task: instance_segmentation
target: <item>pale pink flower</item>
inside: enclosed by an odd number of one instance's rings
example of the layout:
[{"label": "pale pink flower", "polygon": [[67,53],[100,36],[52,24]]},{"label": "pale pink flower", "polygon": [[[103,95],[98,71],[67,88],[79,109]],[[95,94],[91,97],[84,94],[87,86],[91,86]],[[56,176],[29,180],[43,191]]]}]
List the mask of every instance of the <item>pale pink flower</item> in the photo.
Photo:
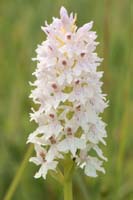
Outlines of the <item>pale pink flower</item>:
[{"label": "pale pink flower", "polygon": [[[31,92],[30,96],[36,104],[38,104],[36,111],[33,107],[30,116],[32,121],[33,119],[38,125],[37,129],[29,135],[27,143],[34,143],[36,154],[37,155],[29,160],[40,166],[40,170],[36,173],[35,178],[41,177],[46,178],[47,172],[50,170],[56,170],[56,168],[60,159],[64,159],[64,155],[69,153],[79,167],[83,168],[86,175],[88,176],[97,177],[97,171],[105,172],[101,166],[103,162],[98,159],[106,160],[101,150],[98,146],[100,142],[106,144],[104,140],[106,136],[105,124],[99,115],[107,106],[105,95],[102,92],[102,83],[100,80],[104,72],[97,71],[97,68],[100,64],[102,60],[95,51],[96,47],[99,43],[94,40],[97,38],[96,32],[92,31],[93,22],[87,23],[78,29],[76,25],[76,16],[72,12],[69,16],[65,7],[61,7],[60,14],[60,18],[53,18],[53,22],[49,25],[46,21],[44,27],[41,28],[45,33],[47,37],[36,49],[37,56],[33,60],[37,61],[37,68],[33,74],[36,78],[35,83],[30,83],[34,88]],[[91,150],[95,152],[95,156],[91,156]]]}]

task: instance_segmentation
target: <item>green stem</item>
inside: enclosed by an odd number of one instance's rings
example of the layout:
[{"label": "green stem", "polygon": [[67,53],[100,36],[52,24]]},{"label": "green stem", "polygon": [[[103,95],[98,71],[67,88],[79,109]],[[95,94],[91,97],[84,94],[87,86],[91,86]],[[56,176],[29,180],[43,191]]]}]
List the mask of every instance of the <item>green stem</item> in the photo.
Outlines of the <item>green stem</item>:
[{"label": "green stem", "polygon": [[72,179],[68,179],[70,180],[66,180],[64,183],[64,200],[73,200],[72,189]]},{"label": "green stem", "polygon": [[68,159],[67,160],[64,166],[64,200],[73,200],[72,185],[72,177],[74,169],[74,164],[72,160]]},{"label": "green stem", "polygon": [[33,147],[34,146],[30,145],[27,151],[21,164],[20,167],[17,172],[7,192],[4,198],[4,200],[11,200],[12,197],[19,183],[24,171],[29,159],[29,158],[31,155],[33,151]]}]

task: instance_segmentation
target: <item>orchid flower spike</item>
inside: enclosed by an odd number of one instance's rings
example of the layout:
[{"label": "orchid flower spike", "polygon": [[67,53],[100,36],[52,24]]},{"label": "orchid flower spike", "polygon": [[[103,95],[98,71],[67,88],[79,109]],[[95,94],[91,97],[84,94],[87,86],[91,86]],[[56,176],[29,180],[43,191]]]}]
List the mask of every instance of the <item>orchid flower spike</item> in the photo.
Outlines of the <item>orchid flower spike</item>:
[{"label": "orchid flower spike", "polygon": [[49,170],[53,170],[56,172],[57,168],[62,160],[66,159],[67,154],[77,167],[82,168],[87,176],[96,177],[97,175],[97,171],[105,172],[102,166],[102,160],[107,160],[103,155],[102,151],[99,147],[100,143],[106,144],[104,139],[106,136],[105,124],[99,115],[102,113],[107,106],[106,98],[101,89],[102,83],[100,79],[104,73],[96,69],[101,63],[102,59],[98,57],[95,51],[98,42],[94,41],[97,37],[96,33],[91,30],[93,22],[87,23],[78,29],[75,23],[76,23],[76,15],[70,14],[70,16],[64,7],[61,7],[60,12],[60,18],[53,18],[53,22],[49,25],[46,21],[45,26],[41,28],[46,33],[46,39],[40,46],[39,44],[36,50],[37,55],[35,59],[37,62],[37,67],[34,73],[36,79],[33,84],[34,88],[31,92],[30,96],[37,105],[38,103],[38,109],[36,110],[32,108],[32,113],[30,114],[31,120],[34,120],[38,126],[36,130],[29,135],[27,143],[32,143],[35,148],[36,156],[29,159],[40,167],[38,172],[35,174],[35,178],[43,177],[45,179]]}]

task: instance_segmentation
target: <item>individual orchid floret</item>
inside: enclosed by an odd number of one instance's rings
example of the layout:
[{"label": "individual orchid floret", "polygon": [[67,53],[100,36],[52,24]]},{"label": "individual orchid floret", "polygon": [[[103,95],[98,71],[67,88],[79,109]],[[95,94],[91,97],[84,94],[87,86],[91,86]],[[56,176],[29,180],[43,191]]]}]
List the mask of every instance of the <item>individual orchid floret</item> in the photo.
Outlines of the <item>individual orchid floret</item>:
[{"label": "individual orchid floret", "polygon": [[48,170],[55,170],[56,167],[58,163],[57,161],[51,161],[48,159],[47,158],[46,151],[40,146],[36,144],[35,146],[36,154],[37,154],[36,157],[34,157],[30,158],[30,162],[32,162],[36,164],[37,165],[41,165],[40,169],[39,170],[35,175],[34,177],[36,178],[40,178],[42,176],[45,180]]},{"label": "individual orchid floret", "polygon": [[57,172],[62,164],[67,159],[71,160],[77,167],[84,169],[85,174],[88,176],[97,177],[97,171],[105,172],[102,166],[102,160],[107,160],[104,156],[99,146],[100,143],[106,144],[104,139],[106,136],[105,124],[99,115],[103,112],[107,105],[105,96],[102,92],[102,84],[101,80],[103,73],[98,70],[97,69],[102,60],[95,51],[96,47],[99,43],[94,40],[97,38],[96,32],[92,31],[93,22],[86,23],[86,24],[79,28],[76,25],[77,15],[69,14],[65,8],[61,6],[60,13],[60,18],[54,18],[51,24],[45,22],[45,26],[41,28],[46,33],[46,40],[36,48],[37,57],[33,59],[37,61],[37,68],[33,74],[36,78],[35,82],[30,84],[35,87],[31,92],[30,96],[35,104],[37,104],[37,109],[32,108],[32,112],[29,117],[36,122],[38,126],[36,130],[29,135],[27,143],[31,143],[34,145],[36,153],[36,157],[32,157],[30,161],[41,167],[35,175],[35,178],[43,177],[45,179],[47,174],[50,170]]}]

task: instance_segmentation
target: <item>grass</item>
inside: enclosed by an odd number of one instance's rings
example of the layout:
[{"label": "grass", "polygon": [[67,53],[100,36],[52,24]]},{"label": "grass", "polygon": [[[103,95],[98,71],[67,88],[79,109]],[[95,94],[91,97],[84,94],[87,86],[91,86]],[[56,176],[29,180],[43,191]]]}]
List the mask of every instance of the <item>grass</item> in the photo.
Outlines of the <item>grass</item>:
[{"label": "grass", "polygon": [[[100,70],[104,70],[104,92],[108,94],[110,105],[106,110],[103,116],[108,125],[107,128],[108,133],[107,144],[103,149],[109,160],[105,165],[106,171],[105,175],[100,174],[99,178],[95,179],[85,177],[81,171],[76,172],[74,178],[74,188],[75,200],[85,199],[86,200],[129,200],[133,199],[133,194],[132,190],[133,186],[133,176],[132,174],[133,164],[131,152],[132,146],[131,140],[132,140],[131,132],[133,128],[132,118],[133,108],[133,90],[131,84],[132,73],[131,47],[132,38],[131,37],[131,19],[130,12],[133,7],[130,0],[100,0],[78,0],[69,1],[49,0],[12,0],[1,0],[0,5],[0,64],[1,68],[0,73],[0,129],[1,136],[0,143],[0,195],[0,199],[3,199],[9,187],[19,168],[24,156],[27,147],[25,143],[28,135],[37,126],[33,123],[30,123],[28,114],[32,103],[28,98],[31,89],[27,81],[34,79],[31,75],[35,67],[30,58],[35,56],[34,50],[37,44],[41,42],[45,38],[43,32],[39,29],[45,20],[51,21],[51,16],[58,16],[59,9],[62,4],[66,6],[69,11],[73,11],[78,13],[78,24],[79,26],[86,22],[94,20],[94,29],[98,33],[100,44],[97,50],[100,56],[105,58]],[[50,176],[47,181],[39,180],[34,180],[33,175],[37,168],[32,164],[29,163],[24,170],[19,184],[12,197],[13,200],[34,200],[39,199],[62,200],[63,196],[61,186],[54,181]]]}]

